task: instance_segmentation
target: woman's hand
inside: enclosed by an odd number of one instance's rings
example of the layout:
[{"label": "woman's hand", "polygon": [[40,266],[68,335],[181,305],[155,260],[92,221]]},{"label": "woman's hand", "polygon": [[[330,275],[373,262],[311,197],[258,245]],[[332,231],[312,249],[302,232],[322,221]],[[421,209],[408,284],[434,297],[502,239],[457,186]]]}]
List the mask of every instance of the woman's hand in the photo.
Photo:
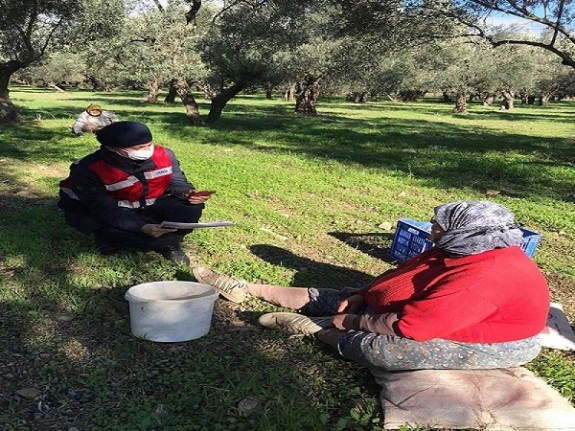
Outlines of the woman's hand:
[{"label": "woman's hand", "polygon": [[340,313],[348,313],[357,314],[363,309],[365,305],[365,301],[363,295],[356,294],[351,296],[343,301],[338,305],[337,312]]},{"label": "woman's hand", "polygon": [[356,329],[352,326],[354,321],[357,316],[354,314],[338,314],[333,316],[332,317],[332,323],[337,329],[346,331],[352,329]]},{"label": "woman's hand", "polygon": [[175,232],[178,230],[176,229],[167,228],[163,228],[158,224],[147,224],[143,226],[142,226],[141,230],[146,234],[154,238],[157,238],[167,233]]}]

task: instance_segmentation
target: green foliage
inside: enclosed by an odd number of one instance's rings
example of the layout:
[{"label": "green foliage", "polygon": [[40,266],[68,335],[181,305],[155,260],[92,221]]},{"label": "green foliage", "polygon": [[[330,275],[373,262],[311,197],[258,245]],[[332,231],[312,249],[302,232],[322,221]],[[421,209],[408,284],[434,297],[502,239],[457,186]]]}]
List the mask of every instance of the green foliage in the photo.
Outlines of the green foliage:
[{"label": "green foliage", "polygon": [[72,20],[80,5],[77,1],[71,0],[54,1],[50,0],[0,0],[0,63],[10,60],[19,62],[21,67],[26,66],[39,59],[49,44],[54,41],[54,36],[62,36],[61,32]]},{"label": "green foliage", "polygon": [[55,83],[68,83],[75,84],[82,83],[85,79],[84,73],[85,67],[81,55],[60,51],[49,55],[44,61],[37,65],[28,67],[16,73],[15,77],[22,81],[32,83],[36,82]]},{"label": "green foliage", "polygon": [[[480,39],[489,41],[493,46],[502,47],[509,45],[527,45],[546,50],[560,58],[563,64],[575,68],[574,48],[573,44],[574,40],[572,36],[574,7],[572,3],[561,0],[538,0],[528,1],[500,0],[493,2],[481,0],[456,0],[446,12],[448,17],[454,17],[469,28],[470,32]],[[490,19],[494,12],[503,16],[510,17],[515,21],[531,23],[531,30],[515,31],[511,34],[505,34],[499,31],[501,27],[493,25]],[[441,12],[444,7],[443,2],[438,2],[435,9]],[[519,24],[513,24],[508,26],[516,30],[521,27],[526,27]],[[539,33],[539,38],[534,38],[532,33]]]},{"label": "green foliage", "polygon": [[221,88],[223,84],[242,84],[246,86],[268,83],[277,83],[283,79],[287,63],[281,60],[290,60],[283,54],[293,50],[307,40],[309,33],[306,28],[305,2],[268,2],[239,4],[219,13],[217,24],[200,40],[199,47],[202,57],[210,72],[209,80],[214,88]]},{"label": "green foliage", "polygon": [[73,33],[69,43],[76,51],[82,52],[87,49],[93,44],[97,44],[103,42],[108,43],[120,33],[124,25],[124,20],[127,13],[124,0],[82,0],[81,5],[81,13],[75,16]]}]

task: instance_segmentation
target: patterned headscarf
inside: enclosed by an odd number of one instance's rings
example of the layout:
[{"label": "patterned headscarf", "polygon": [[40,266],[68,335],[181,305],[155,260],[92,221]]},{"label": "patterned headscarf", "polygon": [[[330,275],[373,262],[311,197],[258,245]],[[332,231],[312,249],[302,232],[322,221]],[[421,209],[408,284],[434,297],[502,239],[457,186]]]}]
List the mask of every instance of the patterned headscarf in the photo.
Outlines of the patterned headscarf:
[{"label": "patterned headscarf", "polygon": [[[86,113],[87,111],[90,115],[98,117],[99,116],[102,114],[102,109],[100,105],[94,104],[90,104],[86,109]],[[94,115],[91,113],[95,111],[99,112],[98,114]]]},{"label": "patterned headscarf", "polygon": [[436,242],[436,246],[440,249],[452,253],[462,255],[471,255],[498,248],[504,248],[515,245],[520,245],[523,239],[522,232],[514,222],[513,213],[503,206],[488,201],[460,201],[442,205],[434,209],[436,221],[445,231]]}]

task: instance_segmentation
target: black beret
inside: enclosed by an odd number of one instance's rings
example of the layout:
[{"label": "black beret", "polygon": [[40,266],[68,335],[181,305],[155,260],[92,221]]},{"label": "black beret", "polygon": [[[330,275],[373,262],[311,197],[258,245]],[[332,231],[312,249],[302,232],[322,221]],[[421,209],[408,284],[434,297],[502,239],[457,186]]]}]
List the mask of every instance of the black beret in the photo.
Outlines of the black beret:
[{"label": "black beret", "polygon": [[131,121],[119,121],[111,124],[103,128],[96,133],[96,138],[101,145],[117,148],[125,148],[148,143],[152,141],[152,134],[150,130],[145,124]]}]

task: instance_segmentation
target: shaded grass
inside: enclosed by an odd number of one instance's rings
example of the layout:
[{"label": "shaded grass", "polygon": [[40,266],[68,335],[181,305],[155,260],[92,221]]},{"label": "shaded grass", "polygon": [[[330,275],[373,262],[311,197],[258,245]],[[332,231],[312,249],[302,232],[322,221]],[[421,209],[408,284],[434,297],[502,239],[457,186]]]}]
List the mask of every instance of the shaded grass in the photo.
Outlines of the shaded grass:
[{"label": "shaded grass", "polygon": [[[68,131],[76,115],[93,101],[127,119],[145,121],[151,128],[156,142],[174,149],[189,179],[199,188],[217,189],[204,214],[204,220],[230,219],[238,224],[231,228],[197,230],[184,244],[194,261],[252,280],[285,285],[330,287],[359,286],[395,264],[386,256],[393,233],[378,226],[403,216],[426,221],[435,205],[458,199],[491,199],[510,207],[529,228],[541,232],[544,238],[534,258],[549,279],[554,299],[561,302],[572,321],[575,315],[573,244],[573,143],[570,124],[572,105],[558,104],[549,109],[522,107],[508,113],[472,105],[470,115],[451,115],[451,106],[428,101],[415,104],[372,103],[360,106],[333,100],[319,106],[321,116],[295,117],[291,104],[254,95],[237,98],[227,107],[221,122],[213,128],[188,126],[181,106],[147,105],[139,92],[97,93],[77,91],[63,94],[25,87],[11,91],[29,122],[0,130],[0,214],[0,334],[6,341],[3,358],[0,375],[11,374],[0,400],[6,419],[0,419],[0,429],[13,430],[55,425],[107,430],[281,430],[376,430],[382,426],[377,406],[378,390],[366,370],[341,359],[333,352],[310,339],[290,338],[258,328],[258,315],[276,308],[253,299],[244,307],[218,300],[211,332],[206,337],[186,343],[164,344],[142,341],[130,336],[127,304],[121,300],[126,289],[137,283],[161,280],[194,280],[188,269],[167,263],[154,253],[133,253],[105,259],[92,250],[92,241],[68,228],[54,205],[58,181],[66,175],[69,163],[99,147],[92,134],[75,139]],[[530,366],[572,400],[572,356],[548,351]],[[36,403],[12,396],[23,385],[41,388],[45,411]],[[254,411],[242,411],[240,402],[253,396],[258,402]],[[200,109],[206,112],[207,104],[200,99]],[[487,189],[500,193],[487,197]]]}]

